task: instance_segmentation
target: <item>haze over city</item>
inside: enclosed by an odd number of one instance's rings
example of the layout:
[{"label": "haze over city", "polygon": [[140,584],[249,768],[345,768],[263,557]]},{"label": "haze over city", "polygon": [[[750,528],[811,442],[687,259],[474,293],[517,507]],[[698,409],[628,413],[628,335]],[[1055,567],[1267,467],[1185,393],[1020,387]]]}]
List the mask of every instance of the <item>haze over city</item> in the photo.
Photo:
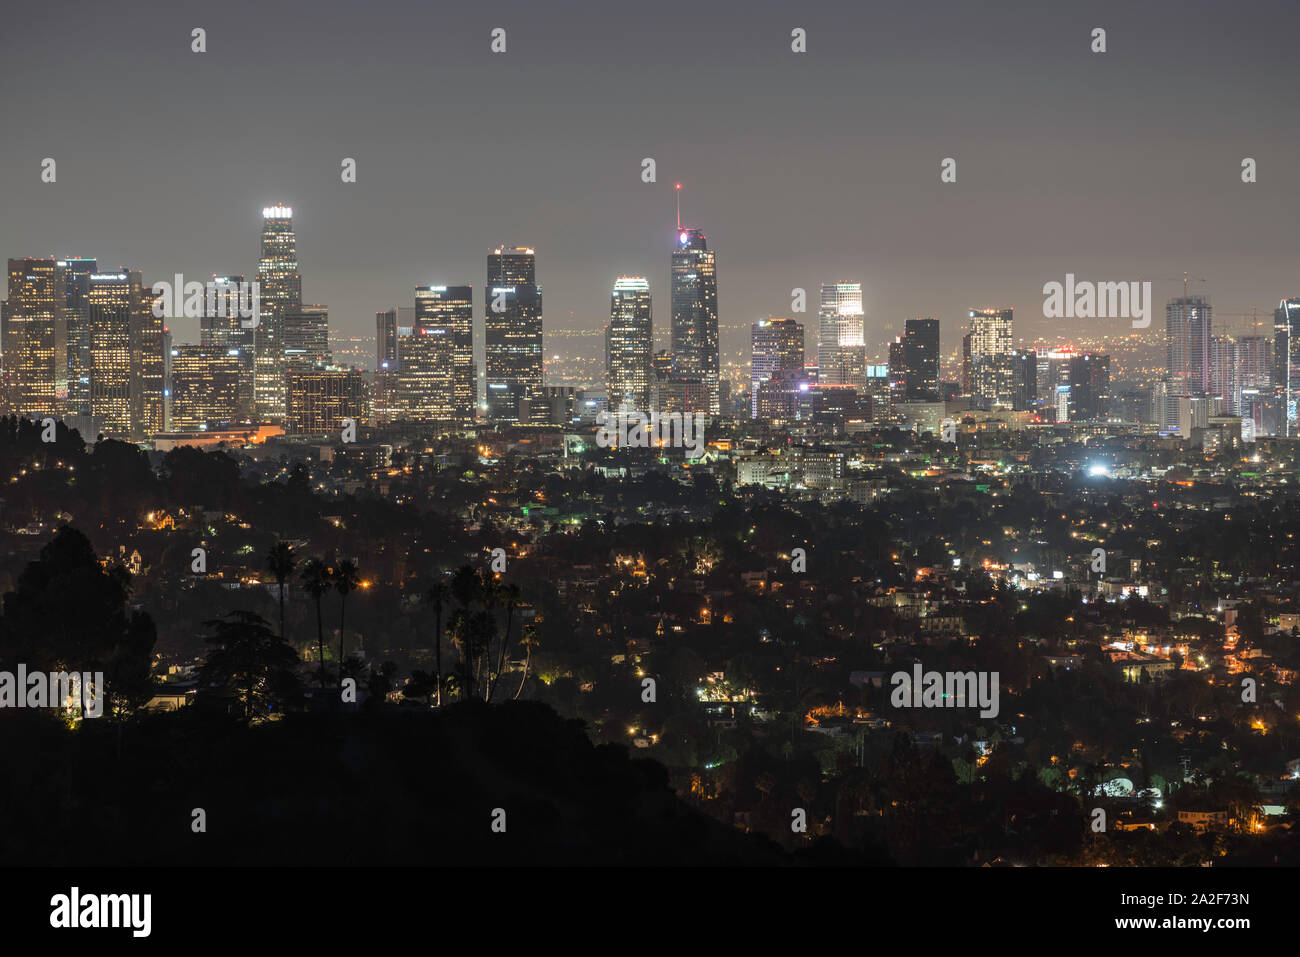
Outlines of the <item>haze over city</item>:
[{"label": "haze over city", "polygon": [[[674,183],[683,183],[683,222],[703,229],[717,255],[723,352],[742,350],[752,320],[790,314],[790,289],[845,279],[863,282],[868,346],[881,350],[907,317],[933,315],[944,321],[944,351],[956,348],[958,323],[970,306],[1014,306],[1021,335],[1060,333],[1041,313],[1043,283],[1065,277],[1155,279],[1158,303],[1181,292],[1175,278],[1190,270],[1221,315],[1268,310],[1298,289],[1290,240],[1297,214],[1294,12],[1281,3],[1097,4],[1086,10],[1046,4],[826,5],[800,12],[780,3],[500,4],[488,11],[413,4],[292,3],[172,6],[137,17],[85,2],[25,9],[23,27],[0,35],[0,79],[29,95],[6,99],[0,157],[1,237],[7,256],[82,255],[143,270],[147,279],[252,272],[261,207],[281,202],[295,209],[306,301],[328,303],[336,335],[372,335],[375,310],[409,304],[414,285],[463,282],[476,286],[476,322],[481,324],[484,255],[502,243],[536,247],[547,329],[601,329],[616,276],[645,275],[663,302],[673,237]],[[1091,54],[1086,37],[1094,21],[1110,31],[1106,55]],[[208,53],[196,57],[187,39],[194,24],[208,29]],[[790,27],[808,30],[808,55],[790,55]],[[507,52],[487,56],[491,28],[507,29]],[[42,158],[59,160],[57,184],[39,181]],[[1242,157],[1258,160],[1258,183],[1240,182]],[[957,159],[957,183],[940,183],[939,162]],[[357,159],[357,182],[339,182],[342,158]],[[642,158],[657,160],[657,183],[640,181]],[[198,340],[182,320],[176,336]]]}]

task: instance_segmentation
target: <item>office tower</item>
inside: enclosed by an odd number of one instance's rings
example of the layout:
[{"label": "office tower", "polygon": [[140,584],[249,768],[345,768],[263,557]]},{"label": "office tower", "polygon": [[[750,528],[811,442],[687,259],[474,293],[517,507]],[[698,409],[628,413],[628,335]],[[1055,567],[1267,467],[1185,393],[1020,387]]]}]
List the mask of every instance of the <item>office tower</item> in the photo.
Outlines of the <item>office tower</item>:
[{"label": "office tower", "polygon": [[625,276],[617,279],[611,295],[610,319],[605,332],[606,384],[609,410],[644,413],[650,412],[652,380],[651,362],[653,342],[651,294],[647,278]]},{"label": "office tower", "polygon": [[1167,372],[1170,382],[1185,395],[1204,394],[1209,389],[1210,368],[1209,370],[1212,308],[1205,296],[1189,296],[1170,300],[1166,308]]},{"label": "office tower", "polygon": [[1068,399],[1067,416],[1070,421],[1096,420],[1104,418],[1108,409],[1109,391],[1109,356],[1092,353],[1073,354],[1068,361]]},{"label": "office tower", "polygon": [[133,309],[140,274],[123,271],[116,273],[91,274],[88,281],[88,318],[90,326],[90,372],[89,406],[98,430],[109,436],[129,437],[132,430],[132,341]]},{"label": "office tower", "polygon": [[364,375],[360,370],[315,367],[293,366],[285,370],[286,398],[285,430],[287,434],[311,434],[335,432],[342,428],[344,419],[352,419],[358,426],[369,418],[369,397]]},{"label": "office tower", "polygon": [[[478,397],[477,372],[473,352],[473,308],[472,285],[427,287],[422,298],[417,288],[416,324],[425,326],[436,324],[446,328],[451,338],[450,388],[448,393],[451,400],[451,423],[463,427],[473,426],[476,418]],[[540,337],[540,315],[539,311],[538,326]]]},{"label": "office tower", "polygon": [[278,205],[262,209],[261,255],[258,267],[260,314],[255,331],[255,380],[254,384],[255,414],[265,419],[279,419],[285,414],[284,345],[284,326],[286,314],[301,307],[301,286],[291,208]]},{"label": "office tower", "polygon": [[452,378],[453,344],[451,332],[443,325],[424,325],[417,321],[412,333],[399,339],[399,367],[395,377],[395,388],[391,401],[393,417],[401,422],[450,425],[453,417],[452,396]]},{"label": "office tower", "polygon": [[[751,413],[754,418],[767,422],[786,420],[810,419],[814,410],[814,405],[811,394],[812,386],[803,368],[780,367],[752,387]],[[827,388],[852,391],[848,386],[828,386]]]},{"label": "office tower", "polygon": [[970,393],[994,405],[1011,406],[1014,400],[1013,372],[1011,357],[1014,350],[1012,338],[1012,309],[969,309],[970,333]]},{"label": "office tower", "polygon": [[651,361],[653,374],[657,378],[666,378],[671,375],[672,367],[672,357],[668,352],[661,350],[654,354]]},{"label": "office tower", "polygon": [[473,424],[477,395],[472,350],[472,287],[468,286],[416,286],[413,325],[409,334],[397,336],[397,370],[392,405],[397,418],[409,421],[464,426]]},{"label": "office tower", "polygon": [[[57,262],[63,272],[66,295],[65,321],[65,361],[62,366],[68,397],[67,408],[72,415],[89,414],[89,359],[90,337],[87,295],[90,275],[98,271],[96,259],[71,258]],[[55,384],[61,393],[64,386]]]},{"label": "office tower", "polygon": [[145,287],[139,271],[129,271],[132,295],[129,333],[130,347],[131,437],[138,440],[164,431],[166,427],[166,404],[165,387],[168,331],[161,316],[156,316],[153,309],[155,298],[150,289]]},{"label": "office tower", "polygon": [[[67,296],[64,271],[54,259],[9,259],[7,295],[3,313],[3,346],[5,371],[8,382],[10,409],[20,415],[61,415],[64,409],[56,388],[59,378],[66,380],[66,320]],[[64,356],[64,371],[59,368],[60,350]]]},{"label": "office tower", "polygon": [[163,426],[163,431],[171,431],[172,361],[173,336],[169,327],[164,327],[163,334],[164,361],[163,366],[163,410],[162,414]]},{"label": "office tower", "polygon": [[537,415],[545,412],[541,407],[543,330],[542,311],[542,290],[536,281],[535,250],[523,247],[500,247],[488,256],[485,313],[485,334],[486,396],[488,421],[494,424],[526,423],[532,420],[531,406],[538,405]]},{"label": "office tower", "polygon": [[245,288],[246,281],[243,275],[213,276],[205,291],[203,311],[200,317],[200,344],[212,348],[238,348],[252,356],[256,330],[247,325],[252,320],[241,317],[240,308],[251,309],[251,296]]},{"label": "office tower", "polygon": [[825,384],[850,384],[855,373],[860,376],[861,362],[857,362],[854,353],[864,345],[864,315],[861,282],[856,282],[821,283],[818,319],[818,336],[817,347],[818,381]]},{"label": "office tower", "polygon": [[283,347],[286,361],[309,365],[330,364],[332,360],[329,342],[328,307],[320,304],[305,304],[285,311],[283,327]]},{"label": "office tower", "polygon": [[1013,395],[1012,409],[1016,411],[1025,411],[1033,409],[1037,405],[1038,395],[1038,366],[1036,352],[1030,348],[1013,351],[1011,358]]},{"label": "office tower", "polygon": [[246,364],[239,348],[201,345],[178,345],[170,350],[171,411],[169,429],[176,431],[192,431],[215,427],[242,418],[247,410],[247,397],[244,392]]},{"label": "office tower", "polygon": [[972,377],[971,343],[972,334],[968,332],[963,335],[962,343],[961,387],[963,395],[971,395],[973,382]]},{"label": "office tower", "polygon": [[376,313],[376,371],[396,370],[397,356],[397,308]]},{"label": "office tower", "polygon": [[1280,390],[1283,396],[1285,412],[1276,434],[1290,437],[1297,434],[1297,396],[1300,392],[1300,298],[1281,299],[1274,315],[1273,373],[1273,385]]},{"label": "office tower", "polygon": [[903,358],[906,369],[906,401],[934,402],[939,400],[938,369],[939,365],[940,327],[939,320],[931,318],[906,319],[903,340]]},{"label": "office tower", "polygon": [[376,313],[376,337],[375,370],[372,401],[372,416],[376,425],[388,425],[398,416],[397,372],[398,360],[398,309],[394,308]]},{"label": "office tower", "polygon": [[[671,267],[671,349],[674,378],[684,383],[695,382],[702,384],[706,399],[701,408],[688,410],[716,414],[720,412],[719,384],[719,327],[715,254],[708,250],[705,235],[697,229],[679,227]],[[687,387],[686,394],[701,394]]]},{"label": "office tower", "polygon": [[[890,383],[888,365],[873,364],[864,366],[863,386],[859,393],[859,407],[869,414],[870,420],[876,424],[886,423],[890,417]],[[862,399],[868,400],[871,405],[864,407]]]},{"label": "office tower", "polygon": [[216,351],[237,363],[239,370],[239,396],[234,419],[252,418],[255,408],[255,360],[256,328],[248,324],[251,320],[240,315],[240,309],[251,310],[252,298],[244,275],[214,276],[210,285],[211,295],[205,295],[204,308],[200,321],[200,345],[207,349]]},{"label": "office tower", "polygon": [[751,417],[759,419],[761,386],[765,382],[780,379],[783,373],[793,373],[796,378],[806,380],[804,374],[804,327],[796,321],[788,318],[759,320],[751,326]]},{"label": "office tower", "polygon": [[888,358],[889,392],[889,399],[891,408],[899,403],[907,401],[907,373],[905,349],[903,337],[895,337],[894,341],[889,344]]}]

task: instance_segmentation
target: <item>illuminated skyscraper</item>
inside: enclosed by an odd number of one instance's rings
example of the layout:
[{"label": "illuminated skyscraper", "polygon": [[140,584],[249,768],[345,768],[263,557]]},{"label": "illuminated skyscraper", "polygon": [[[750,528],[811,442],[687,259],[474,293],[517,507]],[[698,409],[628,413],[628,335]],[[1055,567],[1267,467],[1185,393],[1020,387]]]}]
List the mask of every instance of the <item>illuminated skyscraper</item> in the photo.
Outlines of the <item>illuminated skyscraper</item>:
[{"label": "illuminated skyscraper", "polygon": [[329,340],[328,309],[324,304],[299,305],[285,313],[283,332],[284,353],[286,361],[309,365],[328,364],[332,361]]},{"label": "illuminated skyscraper", "polygon": [[1272,385],[1273,363],[1272,351],[1273,341],[1267,336],[1250,335],[1237,337],[1237,361],[1239,365],[1238,379],[1239,387],[1265,389]]},{"label": "illuminated skyscraper", "polygon": [[1282,299],[1275,311],[1273,353],[1273,386],[1283,394],[1286,414],[1277,429],[1278,434],[1288,437],[1297,435],[1297,399],[1300,395],[1300,298]]},{"label": "illuminated skyscraper", "polygon": [[1212,308],[1207,297],[1202,296],[1170,299],[1166,308],[1167,373],[1177,395],[1206,395],[1210,385],[1210,343],[1212,332]]},{"label": "illuminated skyscraper", "polygon": [[88,313],[90,328],[90,411],[100,431],[109,436],[126,438],[132,435],[132,332],[134,314],[142,297],[140,273],[123,270],[117,273],[91,274],[88,281]]},{"label": "illuminated skyscraper", "polygon": [[671,348],[674,378],[687,382],[699,382],[703,385],[704,407],[690,410],[718,415],[720,410],[719,391],[719,325],[715,253],[708,250],[705,236],[699,229],[679,227],[671,264]]},{"label": "illuminated skyscraper", "polygon": [[63,404],[58,396],[57,383],[61,375],[66,383],[66,346],[62,349],[65,369],[59,369],[60,344],[65,343],[67,296],[64,272],[54,259],[29,259],[9,259],[7,297],[3,310],[3,337],[4,367],[9,389],[10,408],[18,414],[42,416],[63,414]]},{"label": "illuminated skyscraper", "polygon": [[1014,370],[1012,360],[1014,349],[1012,333],[1013,314],[1011,309],[980,308],[969,310],[970,332],[969,350],[970,368],[969,393],[994,405],[1013,406],[1015,399]]},{"label": "illuminated skyscraper", "polygon": [[758,418],[760,413],[760,394],[763,383],[776,380],[790,381],[796,389],[803,375],[805,350],[804,327],[792,318],[779,318],[758,321],[751,326],[751,417]]},{"label": "illuminated skyscraper", "polygon": [[[237,363],[239,370],[239,397],[234,417],[240,420],[254,416],[254,356],[256,329],[244,324],[249,321],[239,314],[240,307],[251,310],[251,294],[246,288],[244,275],[218,276],[214,275],[212,281],[216,291],[210,302],[205,296],[204,312],[200,320],[200,345]],[[241,289],[245,290],[242,302],[239,293]]]},{"label": "illuminated skyscraper", "polygon": [[369,395],[364,375],[360,370],[331,368],[309,368],[293,366],[286,370],[286,414],[284,420],[286,434],[299,434],[332,433],[342,428],[344,418],[353,419],[359,427],[369,416]]},{"label": "illuminated skyscraper", "polygon": [[616,280],[611,297],[610,321],[606,328],[606,385],[610,412],[627,411],[645,413],[650,411],[652,384],[652,305],[650,289],[646,277],[625,277]]},{"label": "illuminated skyscraper", "polygon": [[450,389],[451,421],[458,426],[473,426],[476,417],[477,403],[477,373],[473,353],[473,313],[472,286],[427,287],[422,300],[417,288],[416,311],[416,324],[427,326],[437,325],[446,329],[451,339]]},{"label": "illuminated skyscraper", "polygon": [[153,307],[155,298],[150,289],[144,286],[139,272],[131,271],[131,277],[130,368],[131,394],[130,436],[137,440],[162,432],[166,427],[166,413],[165,390],[167,357],[167,331],[162,317],[154,315]]},{"label": "illuminated skyscraper", "polygon": [[888,346],[888,387],[889,403],[891,407],[907,401],[907,375],[906,352],[903,337],[896,337]]},{"label": "illuminated skyscraper", "polygon": [[197,345],[180,345],[171,349],[171,420],[169,428],[178,431],[191,431],[214,427],[240,419],[247,410],[242,407],[245,399],[242,390],[244,375],[244,363],[239,349]]},{"label": "illuminated skyscraper", "polygon": [[262,209],[263,221],[258,277],[261,311],[255,331],[255,411],[258,416],[270,419],[280,419],[285,413],[284,346],[284,326],[286,314],[301,307],[301,286],[291,208],[279,205]]},{"label": "illuminated skyscraper", "polygon": [[862,286],[860,282],[821,283],[818,323],[817,361],[819,382],[827,384],[850,384],[855,377],[860,378],[861,348],[864,344],[864,314],[862,296]]},{"label": "illuminated skyscraper", "polygon": [[[98,271],[96,259],[72,258],[57,263],[63,271],[66,292],[65,327],[66,384],[69,412],[75,415],[84,415],[89,413],[89,362],[90,332],[88,322],[88,276]],[[59,385],[60,394],[65,386]]]},{"label": "illuminated skyscraper", "polygon": [[397,367],[394,404],[396,417],[410,421],[462,426],[473,424],[476,404],[476,385],[472,351],[472,288],[468,286],[422,286],[415,289],[415,313],[411,333],[397,338]]},{"label": "illuminated skyscraper", "polygon": [[522,247],[500,247],[488,256],[485,313],[486,355],[486,396],[488,420],[495,424],[542,421],[547,412],[542,397],[543,343],[542,290],[537,281],[534,249]]}]

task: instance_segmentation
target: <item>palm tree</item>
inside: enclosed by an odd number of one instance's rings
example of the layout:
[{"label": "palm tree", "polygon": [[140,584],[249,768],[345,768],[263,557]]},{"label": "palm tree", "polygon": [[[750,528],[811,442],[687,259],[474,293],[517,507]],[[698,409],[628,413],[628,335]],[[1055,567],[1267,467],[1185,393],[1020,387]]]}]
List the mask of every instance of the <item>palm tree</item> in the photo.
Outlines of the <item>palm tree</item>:
[{"label": "palm tree", "polygon": [[503,586],[499,585],[494,574],[486,570],[479,572],[478,585],[478,596],[484,610],[480,622],[480,641],[481,658],[479,662],[479,678],[485,701],[490,700],[493,682],[492,655],[492,640],[496,633],[496,617],[495,612],[503,595]]},{"label": "palm tree", "polygon": [[318,627],[318,646],[320,658],[319,679],[323,688],[325,684],[325,672],[323,630],[323,624],[321,614],[321,598],[330,587],[330,574],[328,568],[320,559],[312,558],[305,563],[299,575],[306,589],[312,596],[315,602]]},{"label": "palm tree", "polygon": [[520,598],[520,590],[516,584],[496,586],[498,596],[505,599],[507,607],[507,616],[505,632],[498,653],[496,672],[492,678],[488,696],[489,701],[504,670],[515,608]]},{"label": "palm tree", "polygon": [[463,666],[463,673],[460,689],[462,697],[472,697],[474,692],[474,670],[473,663],[477,650],[472,639],[470,624],[470,606],[479,595],[481,582],[478,575],[471,566],[466,565],[457,570],[452,577],[449,589],[452,596],[460,606],[453,616],[451,624],[452,639],[460,654]]},{"label": "palm tree", "polygon": [[281,639],[285,639],[285,583],[291,577],[297,561],[290,543],[279,539],[269,550],[266,557],[266,567],[275,576],[279,589],[280,635]]},{"label": "palm tree", "polygon": [[523,673],[519,687],[513,697],[517,700],[525,685],[531,659],[531,651],[539,644],[535,626],[531,624],[524,628],[521,643],[526,651]]},{"label": "palm tree", "polygon": [[437,706],[441,708],[442,700],[442,669],[441,652],[443,607],[449,596],[449,591],[447,585],[439,579],[426,593],[426,600],[435,606],[435,677],[437,700]]},{"label": "palm tree", "polygon": [[347,595],[360,586],[360,580],[356,563],[349,559],[344,559],[332,570],[332,577],[335,588],[341,596],[340,615],[340,649],[339,658],[341,664],[344,660],[344,632],[346,601]]}]

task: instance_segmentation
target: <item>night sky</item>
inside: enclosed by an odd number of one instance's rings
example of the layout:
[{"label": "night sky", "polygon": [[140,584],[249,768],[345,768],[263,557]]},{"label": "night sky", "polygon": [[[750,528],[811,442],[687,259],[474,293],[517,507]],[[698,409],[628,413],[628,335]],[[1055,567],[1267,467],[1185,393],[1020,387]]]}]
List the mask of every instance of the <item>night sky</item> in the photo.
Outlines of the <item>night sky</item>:
[{"label": "night sky", "polygon": [[[415,284],[473,283],[480,325],[486,254],[498,244],[535,246],[547,327],[603,327],[611,286],[620,273],[650,277],[657,330],[666,334],[675,182],[683,182],[683,223],[703,228],[717,257],[723,327],[790,312],[790,288],[807,287],[810,346],[820,281],[857,278],[865,284],[868,347],[878,351],[908,315],[943,319],[945,350],[956,346],[969,305],[1014,305],[1018,336],[1078,331],[1042,320],[1042,285],[1068,273],[1096,281],[1199,275],[1218,312],[1270,311],[1280,296],[1299,295],[1300,5],[1293,2],[1046,3],[790,2],[269,2],[28,3],[0,29],[3,125],[0,140],[0,238],[4,256],[83,255],[144,270],[146,280],[256,272],[261,207],[281,202],[294,207],[305,302],[328,303],[333,329],[372,336],[375,310],[412,303]],[[1181,283],[1156,282],[1156,326]],[[938,164],[948,155],[958,160],[957,184],[941,184]],[[1258,183],[1242,184],[1239,163],[1247,155],[1259,161]],[[489,53],[490,29],[508,30],[508,52]],[[658,184],[640,182],[641,158],[657,159]],[[808,54],[790,52],[790,30],[808,30]],[[340,182],[342,157],[358,160],[358,183]],[[192,27],[207,29],[208,53],[190,52]],[[57,159],[58,183],[41,184],[40,161]],[[1108,53],[1092,54],[1090,31],[1107,28]],[[723,347],[733,351],[748,335],[727,327]],[[1098,330],[1127,331],[1126,320],[1091,320]],[[197,339],[196,320],[179,321],[178,339]]]}]

